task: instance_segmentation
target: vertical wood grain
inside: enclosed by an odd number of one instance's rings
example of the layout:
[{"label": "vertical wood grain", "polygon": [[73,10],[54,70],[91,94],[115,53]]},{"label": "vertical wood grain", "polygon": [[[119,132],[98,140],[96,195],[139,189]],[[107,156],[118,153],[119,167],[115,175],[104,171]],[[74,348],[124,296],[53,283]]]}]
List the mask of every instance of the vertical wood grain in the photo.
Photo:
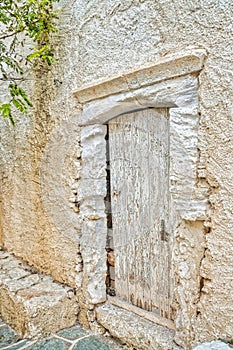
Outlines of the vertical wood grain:
[{"label": "vertical wood grain", "polygon": [[172,233],[169,222],[169,123],[167,109],[148,109],[140,111],[123,115],[109,122],[110,167],[111,171],[111,192],[114,246],[116,263],[115,264],[115,279],[116,295],[125,300],[148,311],[157,311],[162,317],[170,317],[171,291],[172,287],[171,272],[171,241],[169,237]]}]

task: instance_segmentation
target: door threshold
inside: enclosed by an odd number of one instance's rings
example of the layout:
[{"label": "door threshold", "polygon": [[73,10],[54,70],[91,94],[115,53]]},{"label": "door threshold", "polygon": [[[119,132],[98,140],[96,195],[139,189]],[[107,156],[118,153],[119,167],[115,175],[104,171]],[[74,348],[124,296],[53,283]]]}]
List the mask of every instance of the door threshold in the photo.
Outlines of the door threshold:
[{"label": "door threshold", "polygon": [[155,313],[147,311],[127,302],[122,300],[117,297],[106,296],[109,303],[113,305],[128,311],[132,312],[137,315],[145,319],[157,324],[168,328],[172,330],[176,330],[175,325],[173,321],[165,318],[161,316],[155,314]]},{"label": "door threshold", "polygon": [[[176,344],[174,340],[175,334],[174,330],[153,322],[138,315],[136,313],[114,305],[109,300],[107,302],[96,308],[96,312],[97,322],[105,328],[114,338],[118,338],[122,342],[130,346],[137,350],[156,350],[160,349],[167,350],[179,350],[184,349]],[[112,298],[114,302],[118,299]]]}]

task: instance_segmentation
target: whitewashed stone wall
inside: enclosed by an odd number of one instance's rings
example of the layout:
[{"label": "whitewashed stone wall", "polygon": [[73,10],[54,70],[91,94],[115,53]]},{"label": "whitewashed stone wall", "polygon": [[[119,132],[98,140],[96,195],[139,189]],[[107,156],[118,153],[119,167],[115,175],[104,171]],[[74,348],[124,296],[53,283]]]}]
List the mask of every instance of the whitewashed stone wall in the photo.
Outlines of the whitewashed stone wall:
[{"label": "whitewashed stone wall", "polygon": [[[80,146],[80,120],[81,112],[73,93],[87,83],[93,84],[155,61],[167,54],[193,46],[206,49],[208,53],[204,67],[199,77],[198,95],[199,135],[197,147],[199,154],[197,190],[199,198],[209,196],[208,218],[204,221],[204,229],[200,221],[190,223],[185,217],[177,230],[177,249],[182,255],[184,262],[200,261],[200,276],[193,276],[191,269],[184,277],[182,270],[177,272],[179,282],[178,295],[178,309],[182,306],[184,314],[180,313],[179,324],[188,326],[185,334],[178,333],[176,341],[183,345],[216,339],[231,339],[233,333],[232,290],[232,231],[233,227],[232,212],[233,161],[232,126],[232,25],[233,1],[149,0],[92,0],[87,2],[82,0],[60,1],[62,9],[59,30],[55,39],[58,61],[52,71],[35,72],[33,97],[36,113],[28,117],[18,116],[15,130],[5,121],[1,121],[1,154],[2,198],[1,239],[5,248],[61,281],[73,286],[85,285],[87,273],[93,274],[92,267],[96,266],[95,257],[91,255],[91,245],[83,252],[80,244],[84,238],[82,219],[79,214],[80,207],[78,190],[82,159],[82,150]],[[199,293],[192,295],[193,283],[200,278]],[[199,246],[198,259],[192,255],[193,246]],[[85,306],[85,296],[80,296],[80,303]],[[188,303],[191,297],[193,304]]]}]

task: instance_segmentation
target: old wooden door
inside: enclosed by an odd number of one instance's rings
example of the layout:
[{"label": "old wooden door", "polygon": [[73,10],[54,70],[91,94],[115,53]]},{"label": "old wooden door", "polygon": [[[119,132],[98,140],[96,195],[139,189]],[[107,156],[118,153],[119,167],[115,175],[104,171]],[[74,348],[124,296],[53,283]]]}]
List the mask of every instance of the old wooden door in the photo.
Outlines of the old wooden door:
[{"label": "old wooden door", "polygon": [[170,318],[171,288],[172,284],[171,277],[171,247],[169,215],[169,126],[168,113],[166,109],[148,109],[120,116],[109,122],[109,139],[112,217],[115,260],[115,285],[116,295],[122,299],[149,311],[159,311],[160,315]]}]

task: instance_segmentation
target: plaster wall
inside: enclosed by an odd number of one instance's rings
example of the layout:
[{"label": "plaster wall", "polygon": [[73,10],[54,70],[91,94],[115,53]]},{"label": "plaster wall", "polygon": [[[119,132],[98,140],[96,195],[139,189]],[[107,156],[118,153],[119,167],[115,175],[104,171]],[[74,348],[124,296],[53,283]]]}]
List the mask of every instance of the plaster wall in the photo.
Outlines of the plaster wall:
[{"label": "plaster wall", "polygon": [[[64,1],[59,2],[62,9],[58,32],[54,38],[56,48],[57,64],[50,70],[41,68],[35,72],[32,82],[35,113],[27,117],[21,115],[16,118],[17,126],[14,130],[6,121],[1,121],[2,159],[1,169],[2,177],[2,238],[4,247],[43,271],[52,274],[54,278],[71,286],[81,286],[83,279],[82,239],[81,234],[82,218],[79,214],[78,185],[82,160],[80,145],[80,121],[81,111],[72,93],[80,87],[110,78],[154,61],[167,54],[193,46],[206,49],[208,53],[204,67],[199,77],[199,155],[198,186],[205,188],[208,183],[209,209],[204,225],[204,231],[200,231],[200,222],[190,223],[184,220],[177,229],[177,246],[181,242],[186,244],[188,260],[191,245],[196,244],[203,248],[199,258],[201,279],[200,290],[195,302],[188,311],[190,327],[187,335],[180,335],[177,341],[184,345],[186,341],[196,344],[208,340],[233,337],[232,281],[233,205],[231,192],[233,187],[232,100],[232,30],[233,4],[231,0],[123,0],[78,0]],[[189,277],[179,281],[183,307],[187,307],[192,287]]]}]

